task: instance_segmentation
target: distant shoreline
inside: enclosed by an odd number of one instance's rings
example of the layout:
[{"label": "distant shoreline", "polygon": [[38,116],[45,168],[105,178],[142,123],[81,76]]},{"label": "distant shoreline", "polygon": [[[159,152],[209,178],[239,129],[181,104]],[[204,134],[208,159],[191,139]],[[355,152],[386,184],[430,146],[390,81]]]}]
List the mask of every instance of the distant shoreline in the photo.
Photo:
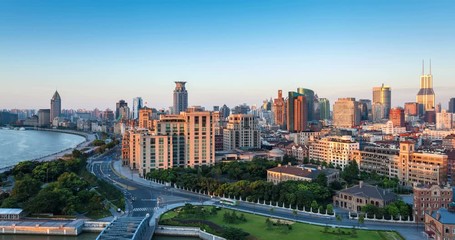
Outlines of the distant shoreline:
[{"label": "distant shoreline", "polygon": [[88,146],[89,143],[95,139],[94,134],[90,134],[88,133],[69,130],[57,129],[51,129],[37,128],[29,127],[24,129],[26,129],[26,131],[45,131],[61,133],[68,134],[77,135],[85,138],[85,140],[74,147],[67,148],[58,152],[53,153],[45,156],[41,156],[33,159],[29,159],[20,161],[13,165],[5,167],[0,168],[0,173],[3,173],[10,170],[14,168],[18,163],[26,161],[36,161],[43,162],[56,160],[61,157],[71,152],[76,149],[80,149]]}]

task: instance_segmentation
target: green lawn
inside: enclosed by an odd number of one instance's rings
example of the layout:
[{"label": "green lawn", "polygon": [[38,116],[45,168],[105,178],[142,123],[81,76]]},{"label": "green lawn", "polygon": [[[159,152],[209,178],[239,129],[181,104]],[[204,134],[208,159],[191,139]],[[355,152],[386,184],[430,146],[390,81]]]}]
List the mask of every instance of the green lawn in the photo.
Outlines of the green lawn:
[{"label": "green lawn", "polygon": [[[286,228],[274,226],[271,228],[266,225],[266,217],[245,213],[244,214],[247,220],[247,222],[236,224],[226,224],[223,220],[223,215],[226,211],[230,212],[233,210],[222,209],[217,212],[217,215],[208,215],[205,220],[209,221],[221,226],[228,226],[242,229],[251,235],[246,238],[252,240],[258,239],[265,240],[269,240],[304,239],[312,239],[335,240],[361,239],[372,240],[402,240],[403,238],[395,232],[359,230],[356,230],[356,235],[351,235],[352,229],[341,229],[346,235],[341,234],[337,229],[330,228],[328,233],[324,231],[324,227],[300,223],[292,223],[292,230],[286,230]],[[166,213],[162,215],[161,220],[177,218],[177,214],[175,210]],[[207,211],[211,208],[210,207],[206,207]],[[209,228],[205,230],[211,232]],[[238,216],[241,212],[237,211]]]}]

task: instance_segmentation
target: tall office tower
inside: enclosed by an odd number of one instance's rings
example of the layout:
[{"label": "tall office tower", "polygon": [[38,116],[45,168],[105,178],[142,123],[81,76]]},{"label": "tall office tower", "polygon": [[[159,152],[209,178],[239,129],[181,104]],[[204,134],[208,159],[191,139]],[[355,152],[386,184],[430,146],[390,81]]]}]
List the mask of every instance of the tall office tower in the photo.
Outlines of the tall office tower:
[{"label": "tall office tower", "polygon": [[121,118],[120,113],[120,108],[125,106],[129,106],[128,105],[125,100],[120,100],[120,101],[116,103],[116,107],[115,116],[116,119],[120,119]]},{"label": "tall office tower", "polygon": [[286,109],[287,113],[286,116],[287,122],[286,126],[288,131],[293,132],[299,132],[307,130],[307,115],[308,117],[307,110],[308,112],[307,106],[306,97],[302,94],[295,92],[289,92],[288,95],[287,105]]},{"label": "tall office tower", "polygon": [[442,109],[442,107],[441,103],[438,103],[435,108],[435,112],[438,113],[440,113]]},{"label": "tall office tower", "polygon": [[220,107],[218,106],[213,106],[213,111],[220,111]]},{"label": "tall office tower", "polygon": [[280,128],[285,128],[286,124],[286,112],[285,105],[286,107],[285,101],[282,95],[282,90],[278,90],[278,97],[274,99],[273,104],[272,110],[274,114],[274,120],[275,124],[280,126]]},{"label": "tall office tower", "polygon": [[455,98],[451,98],[449,101],[448,107],[449,105],[448,112],[453,113],[455,113]]},{"label": "tall office tower", "polygon": [[453,114],[446,111],[447,110],[442,110],[440,113],[436,113],[436,129],[441,130],[447,130],[452,129],[453,125]]},{"label": "tall office tower", "polygon": [[313,121],[318,122],[319,122],[320,119],[321,121],[320,114],[320,109],[319,98],[317,94],[316,93],[314,97],[313,114]]},{"label": "tall office tower", "polygon": [[431,71],[431,60],[430,62],[430,72],[429,74],[425,74],[424,67],[424,61],[422,64],[422,74],[420,77],[420,89],[416,97],[416,101],[419,105],[419,113],[424,115],[425,111],[436,109],[435,108],[435,94],[433,88],[433,77]]},{"label": "tall office tower", "polygon": [[153,111],[151,108],[145,107],[140,109],[139,108],[138,119],[138,127],[141,129],[153,129]]},{"label": "tall office tower", "polygon": [[61,98],[58,92],[56,90],[51,100],[50,115],[50,122],[52,123],[53,119],[60,116],[61,114]]},{"label": "tall office tower", "polygon": [[38,126],[42,127],[46,127],[50,125],[50,118],[51,110],[49,109],[40,109],[38,112]]},{"label": "tall office tower", "polygon": [[323,120],[329,120],[330,118],[330,101],[326,98],[319,98],[320,114],[320,119]]},{"label": "tall office tower", "polygon": [[185,112],[188,107],[188,93],[185,87],[186,82],[181,81],[177,81],[175,82],[176,86],[173,93],[173,113],[176,114],[180,114],[180,112]]},{"label": "tall office tower", "polygon": [[391,88],[388,86],[384,86],[384,84],[383,84],[379,87],[374,87],[373,90],[373,104],[380,103],[383,105],[384,109],[384,114],[386,114],[382,117],[386,119],[389,118],[389,114],[391,106]]},{"label": "tall office tower", "polygon": [[315,120],[314,117],[314,99],[315,95],[313,90],[309,89],[302,88],[298,88],[297,91],[298,93],[303,95],[304,96],[305,96],[306,101],[307,117],[307,121],[310,122]]},{"label": "tall office tower", "polygon": [[386,109],[384,105],[385,104],[379,103],[374,103],[372,106],[372,121],[375,122],[380,122],[385,119],[386,113],[385,114]]},{"label": "tall office tower", "polygon": [[231,114],[229,118],[227,126],[223,131],[223,146],[224,150],[232,150],[237,148],[250,149],[259,148],[261,147],[260,136],[260,132],[258,127],[257,118],[252,115],[248,114]]},{"label": "tall office tower", "polygon": [[404,111],[405,115],[412,116],[418,116],[419,114],[418,109],[419,111],[419,106],[417,102],[406,102],[404,106]]},{"label": "tall office tower", "polygon": [[372,105],[371,100],[367,99],[359,99],[359,105],[361,113],[361,120],[364,121],[368,121],[372,120]]},{"label": "tall office tower", "polygon": [[221,107],[220,112],[220,119],[221,117],[223,121],[230,115],[230,111],[231,113],[229,106],[228,108],[225,104]]},{"label": "tall office tower", "polygon": [[129,120],[130,112],[130,110],[128,106],[123,106],[118,109],[119,113],[119,115],[117,119],[117,120],[121,121],[125,121]]},{"label": "tall office tower", "polygon": [[339,98],[335,103],[333,107],[333,126],[340,128],[351,128],[360,125],[360,111],[358,106],[358,102],[353,98]]},{"label": "tall office tower", "polygon": [[133,99],[132,119],[134,120],[138,119],[139,115],[139,110],[144,106],[143,103],[143,99],[141,97],[137,97]]},{"label": "tall office tower", "polygon": [[404,110],[405,109],[397,107],[399,108],[394,108],[390,109],[389,120],[392,121],[394,127],[404,127],[405,125],[405,117]]}]

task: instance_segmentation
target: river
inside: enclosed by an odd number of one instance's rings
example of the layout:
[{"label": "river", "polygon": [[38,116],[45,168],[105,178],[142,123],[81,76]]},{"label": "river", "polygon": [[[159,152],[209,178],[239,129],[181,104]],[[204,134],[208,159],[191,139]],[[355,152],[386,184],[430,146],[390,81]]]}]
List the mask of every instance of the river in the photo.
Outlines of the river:
[{"label": "river", "polygon": [[28,130],[24,131],[0,129],[0,169],[14,165],[21,161],[36,159],[56,153],[69,148],[73,148],[85,141],[85,138],[78,135],[54,132],[46,131],[40,131]]}]

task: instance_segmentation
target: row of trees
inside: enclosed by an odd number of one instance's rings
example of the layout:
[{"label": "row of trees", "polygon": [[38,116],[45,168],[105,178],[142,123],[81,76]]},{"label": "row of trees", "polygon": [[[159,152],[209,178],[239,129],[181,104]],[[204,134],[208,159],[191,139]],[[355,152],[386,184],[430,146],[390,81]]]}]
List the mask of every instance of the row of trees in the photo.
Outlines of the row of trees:
[{"label": "row of trees", "polygon": [[164,170],[154,170],[147,174],[147,178],[170,182],[182,187],[194,190],[206,192],[216,195],[229,197],[257,202],[258,201],[282,205],[283,203],[287,206],[298,206],[300,209],[304,207],[310,208],[313,200],[323,206],[331,201],[333,190],[327,186],[327,177],[322,173],[314,182],[292,181],[283,182],[275,185],[271,182],[266,182],[266,169],[276,166],[279,163],[263,159],[254,159],[253,161],[247,162],[234,162],[218,164],[211,167],[203,167],[192,169],[177,168]]},{"label": "row of trees", "polygon": [[30,213],[50,213],[58,215],[72,215],[78,213],[86,213],[95,215],[100,212],[104,211],[104,198],[96,191],[93,188],[96,184],[91,183],[82,177],[86,171],[85,167],[86,161],[86,157],[80,152],[75,150],[71,158],[67,160],[59,160],[47,162],[25,161],[18,164],[10,171],[5,173],[5,177],[9,175],[13,176],[15,180],[14,186],[11,194],[0,199],[0,206],[6,208],[12,208],[19,207]]},{"label": "row of trees", "polygon": [[376,215],[376,218],[382,218],[384,217],[388,219],[392,218],[397,219],[401,216],[403,220],[407,219],[408,217],[412,215],[412,210],[411,206],[407,204],[400,200],[394,202],[390,204],[385,207],[378,207],[374,205],[368,204],[363,207],[362,208],[362,212],[367,214],[367,218],[372,218]]}]

